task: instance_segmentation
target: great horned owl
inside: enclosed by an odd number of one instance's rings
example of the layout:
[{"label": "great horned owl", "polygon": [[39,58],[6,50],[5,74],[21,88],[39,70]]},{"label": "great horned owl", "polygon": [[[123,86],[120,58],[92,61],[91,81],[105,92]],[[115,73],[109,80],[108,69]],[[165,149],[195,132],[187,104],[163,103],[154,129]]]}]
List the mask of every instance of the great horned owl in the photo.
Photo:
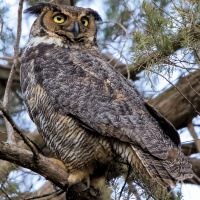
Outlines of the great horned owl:
[{"label": "great horned owl", "polygon": [[131,83],[112,67],[110,64],[103,60],[96,41],[97,33],[96,21],[101,21],[101,18],[95,10],[77,7],[63,6],[47,3],[40,3],[27,9],[26,12],[38,16],[31,29],[29,42],[23,53],[21,71],[21,86],[24,100],[31,118],[36,125],[47,145],[55,155],[66,167],[69,173],[69,183],[74,184],[85,179],[89,183],[92,178],[99,177],[104,175],[110,163],[118,157],[137,169],[143,176],[145,173],[164,186],[170,185],[174,185],[177,181],[192,177],[193,173],[191,169],[191,165],[181,151],[179,135],[171,124],[144,101],[141,96]]}]

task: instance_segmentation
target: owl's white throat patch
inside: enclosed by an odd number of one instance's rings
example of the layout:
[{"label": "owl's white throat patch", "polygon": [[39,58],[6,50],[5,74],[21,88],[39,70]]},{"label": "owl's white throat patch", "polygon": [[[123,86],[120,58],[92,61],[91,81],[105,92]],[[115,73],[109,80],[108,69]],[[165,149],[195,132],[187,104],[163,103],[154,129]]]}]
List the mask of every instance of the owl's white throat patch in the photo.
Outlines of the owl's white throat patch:
[{"label": "owl's white throat patch", "polygon": [[68,45],[63,43],[62,39],[58,38],[43,36],[45,37],[41,37],[35,36],[37,37],[31,37],[29,40],[28,44],[29,48],[30,46],[32,47],[37,46],[37,45],[42,43],[49,44],[54,44],[56,46],[61,47],[68,48]]}]

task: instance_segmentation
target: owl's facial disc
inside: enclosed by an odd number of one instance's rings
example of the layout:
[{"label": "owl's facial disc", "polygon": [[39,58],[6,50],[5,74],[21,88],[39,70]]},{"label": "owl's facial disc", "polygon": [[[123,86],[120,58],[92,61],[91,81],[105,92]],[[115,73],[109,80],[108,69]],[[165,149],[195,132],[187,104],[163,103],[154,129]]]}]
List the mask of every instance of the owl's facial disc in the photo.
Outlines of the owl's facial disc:
[{"label": "owl's facial disc", "polygon": [[97,27],[95,23],[97,21],[101,21],[101,17],[99,16],[97,12],[89,8],[85,9],[80,7],[62,6],[54,4],[46,3],[39,3],[34,6],[29,8],[24,12],[32,14],[39,16],[33,25],[31,31],[31,37],[39,36],[40,37],[51,38],[55,39],[57,38],[61,39],[63,43],[75,43],[79,44],[81,42],[87,44],[96,44]]}]

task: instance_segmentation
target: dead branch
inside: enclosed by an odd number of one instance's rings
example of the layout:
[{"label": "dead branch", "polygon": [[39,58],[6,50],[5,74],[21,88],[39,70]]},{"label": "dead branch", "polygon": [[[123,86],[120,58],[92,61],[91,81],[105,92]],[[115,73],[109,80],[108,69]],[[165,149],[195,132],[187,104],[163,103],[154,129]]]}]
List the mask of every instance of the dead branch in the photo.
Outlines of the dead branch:
[{"label": "dead branch", "polygon": [[[7,83],[4,96],[3,102],[3,106],[6,107],[8,103],[9,99],[10,91],[11,93],[11,88],[13,80],[14,75],[15,73],[15,69],[18,65],[18,55],[19,43],[21,35],[21,25],[22,17],[23,1],[25,0],[21,0],[19,1],[18,14],[17,30],[17,34],[16,41],[14,47],[14,62],[11,69],[9,77]],[[7,142],[10,143],[15,143],[14,132],[12,127],[9,123],[5,117],[4,119],[7,130],[8,135],[7,138]]]}]

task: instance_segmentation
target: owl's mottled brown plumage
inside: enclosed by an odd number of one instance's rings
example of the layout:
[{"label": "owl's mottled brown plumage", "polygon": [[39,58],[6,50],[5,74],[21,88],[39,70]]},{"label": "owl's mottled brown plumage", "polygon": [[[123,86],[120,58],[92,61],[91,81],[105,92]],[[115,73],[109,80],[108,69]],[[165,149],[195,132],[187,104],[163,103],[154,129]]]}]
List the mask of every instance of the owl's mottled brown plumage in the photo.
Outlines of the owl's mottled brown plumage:
[{"label": "owl's mottled brown plumage", "polygon": [[[98,48],[96,41],[97,28],[94,21],[100,21],[101,19],[97,12],[90,9],[63,6],[46,3],[40,3],[26,10],[26,12],[37,15],[37,18],[32,27],[28,44],[23,53],[22,59],[21,78],[21,85],[26,106],[31,117],[48,146],[56,156],[60,160],[64,163],[70,173],[69,181],[72,185],[84,179],[88,180],[96,175],[100,176],[104,174],[110,162],[119,157],[133,166],[141,173],[149,175],[164,186],[173,185],[178,181],[192,176],[191,165],[181,151],[179,135],[171,124],[146,103],[144,101],[141,96],[128,80],[127,80],[108,63],[103,60]],[[58,23],[54,22],[53,17],[60,13],[64,14],[66,20],[62,23]],[[83,18],[88,21],[88,25],[84,26]]]}]

